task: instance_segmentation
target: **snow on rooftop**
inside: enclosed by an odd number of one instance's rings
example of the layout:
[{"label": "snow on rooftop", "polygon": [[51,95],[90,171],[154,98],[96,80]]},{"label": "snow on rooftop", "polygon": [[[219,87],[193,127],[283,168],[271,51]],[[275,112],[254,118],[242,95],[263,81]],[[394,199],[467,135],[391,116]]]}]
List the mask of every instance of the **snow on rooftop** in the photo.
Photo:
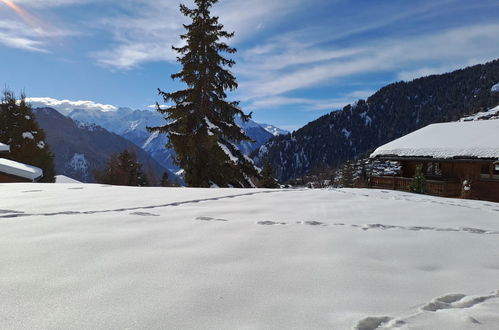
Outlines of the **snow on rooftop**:
[{"label": "snow on rooftop", "polygon": [[459,121],[463,121],[484,120],[492,120],[499,119],[499,105],[495,107],[490,109],[486,111],[480,112],[474,114],[460,119]]},{"label": "snow on rooftop", "polygon": [[36,179],[42,176],[44,172],[40,168],[10,160],[2,158],[0,158],[0,172],[34,181]]},{"label": "snow on rooftop", "polygon": [[499,158],[499,120],[487,120],[485,121],[453,122],[448,123],[432,124],[386,144],[380,147],[373,152],[370,157],[383,156],[414,157],[429,157],[441,159],[456,158]]},{"label": "snow on rooftop", "polygon": [[497,203],[442,198],[391,191],[359,189],[190,189],[149,187],[145,188],[79,184],[74,187],[56,184],[26,184],[0,184],[1,211],[0,216],[0,317],[2,329],[391,329],[468,329],[495,330],[499,321],[499,260],[499,208]]},{"label": "snow on rooftop", "polygon": [[9,145],[8,145],[1,143],[0,144],[0,152],[9,152],[10,150]]}]

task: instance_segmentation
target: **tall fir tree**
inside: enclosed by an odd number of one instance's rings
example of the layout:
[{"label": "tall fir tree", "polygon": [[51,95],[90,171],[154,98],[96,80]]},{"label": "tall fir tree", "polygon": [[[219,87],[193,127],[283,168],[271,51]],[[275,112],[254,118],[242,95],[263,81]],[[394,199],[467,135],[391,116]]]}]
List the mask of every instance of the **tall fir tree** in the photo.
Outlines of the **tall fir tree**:
[{"label": "tall fir tree", "polygon": [[235,116],[240,116],[244,122],[252,117],[243,112],[236,101],[228,102],[226,91],[234,91],[237,87],[236,77],[228,70],[236,63],[231,59],[224,58],[221,53],[235,54],[236,49],[230,47],[222,40],[232,38],[234,34],[223,31],[223,25],[218,22],[218,17],[211,16],[210,9],[219,0],[194,0],[196,8],[192,9],[180,4],[180,11],[193,21],[184,27],[187,33],[181,35],[181,39],[185,40],[186,45],[182,47],[171,47],[179,54],[178,61],[182,66],[182,70],[170,77],[179,80],[186,84],[188,88],[170,93],[158,90],[165,102],[173,102],[174,106],[164,109],[157,104],[157,110],[165,116],[167,125],[148,128],[153,132],[167,133],[170,141],[166,147],[175,149],[177,165],[183,169],[186,183],[190,186],[203,187],[217,186],[224,187],[253,187],[252,178],[260,176],[253,163],[240,152],[236,144],[242,141],[252,141],[234,121]]},{"label": "tall fir tree", "polygon": [[43,176],[39,182],[55,182],[55,174],[54,155],[51,151],[49,146],[46,142],[46,136],[44,130],[40,128],[37,122],[30,106],[26,101],[23,94],[18,101],[13,92],[5,90],[0,105],[0,142],[10,146],[10,152],[8,158],[16,161],[35,166],[43,170]]}]

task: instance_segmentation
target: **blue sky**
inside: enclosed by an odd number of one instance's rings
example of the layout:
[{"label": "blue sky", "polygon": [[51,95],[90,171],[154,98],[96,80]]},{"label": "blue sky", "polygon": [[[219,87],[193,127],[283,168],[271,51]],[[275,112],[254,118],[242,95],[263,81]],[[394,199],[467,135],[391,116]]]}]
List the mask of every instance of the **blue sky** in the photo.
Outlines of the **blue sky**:
[{"label": "blue sky", "polygon": [[[221,0],[213,9],[227,29],[237,34],[229,43],[239,50],[233,57],[237,63],[233,70],[239,81],[239,89],[229,96],[234,100],[241,100],[245,112],[252,111],[255,121],[269,123],[287,129],[295,129],[320,116],[360,98],[365,98],[381,87],[389,83],[447,71],[499,58],[499,2],[495,0],[414,0],[410,1],[394,0]],[[0,0],[0,83],[16,91],[24,90],[34,105],[49,104],[59,107],[101,108],[108,111],[120,106],[143,110],[160,99],[156,92],[158,87],[166,91],[176,90],[182,86],[168,77],[179,69],[170,45],[178,45],[183,23],[188,21],[178,12],[178,0]],[[184,4],[191,5],[191,0],[185,0]]]}]

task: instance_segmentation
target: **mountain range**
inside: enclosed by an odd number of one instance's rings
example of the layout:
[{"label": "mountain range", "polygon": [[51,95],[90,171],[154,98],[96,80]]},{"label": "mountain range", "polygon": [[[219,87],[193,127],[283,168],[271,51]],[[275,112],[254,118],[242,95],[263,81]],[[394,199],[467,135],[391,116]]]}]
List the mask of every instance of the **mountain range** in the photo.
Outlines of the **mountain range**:
[{"label": "mountain range", "polygon": [[490,109],[499,104],[499,95],[496,91],[499,80],[499,59],[485,64],[474,66],[444,74],[428,76],[408,82],[398,82],[382,88],[366,100],[361,100],[346,106],[341,110],[332,112],[313,121],[291,134],[274,137],[252,154],[256,164],[261,166],[264,162],[269,161],[275,170],[276,177],[281,181],[301,177],[315,168],[324,167],[337,168],[346,161],[365,157],[377,147],[432,123],[452,121]]},{"label": "mountain range", "polygon": [[145,151],[138,147],[132,142],[99,126],[92,124],[81,124],[61,114],[57,110],[50,108],[37,108],[33,111],[40,126],[45,130],[48,142],[56,156],[55,161],[57,175],[64,175],[82,182],[95,182],[93,174],[94,170],[100,170],[104,168],[111,154],[121,152],[126,149],[132,149],[136,151],[138,160],[143,164],[143,169],[151,181],[159,182],[164,172],[168,173],[170,182],[182,182],[179,178],[155,160]]},{"label": "mountain range", "polygon": [[[109,131],[119,135],[129,140],[147,152],[151,157],[164,166],[174,172],[180,170],[173,161],[175,154],[173,150],[164,148],[168,141],[166,134],[149,133],[145,127],[152,126],[160,126],[165,124],[165,120],[161,114],[156,111],[148,110],[134,110],[127,108],[120,108],[116,111],[108,111],[79,109],[75,109],[68,114],[68,117],[79,123],[86,124],[95,124]],[[289,133],[271,125],[261,125],[251,120],[244,123],[240,119],[236,119],[236,123],[241,126],[247,135],[255,141],[254,143],[248,142],[243,142],[238,145],[243,154],[249,155],[274,136]]]}]

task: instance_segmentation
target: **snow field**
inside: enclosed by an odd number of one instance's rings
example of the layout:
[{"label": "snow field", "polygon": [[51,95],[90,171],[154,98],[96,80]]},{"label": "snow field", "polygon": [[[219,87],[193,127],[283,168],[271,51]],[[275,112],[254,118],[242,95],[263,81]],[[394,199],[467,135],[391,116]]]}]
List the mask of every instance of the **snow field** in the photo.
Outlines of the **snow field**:
[{"label": "snow field", "polygon": [[139,188],[78,184],[1,184],[0,189],[0,317],[4,329],[147,329],[369,329],[381,328],[412,329],[496,329],[499,320],[499,203],[446,199],[391,191],[355,189],[309,190]]}]

